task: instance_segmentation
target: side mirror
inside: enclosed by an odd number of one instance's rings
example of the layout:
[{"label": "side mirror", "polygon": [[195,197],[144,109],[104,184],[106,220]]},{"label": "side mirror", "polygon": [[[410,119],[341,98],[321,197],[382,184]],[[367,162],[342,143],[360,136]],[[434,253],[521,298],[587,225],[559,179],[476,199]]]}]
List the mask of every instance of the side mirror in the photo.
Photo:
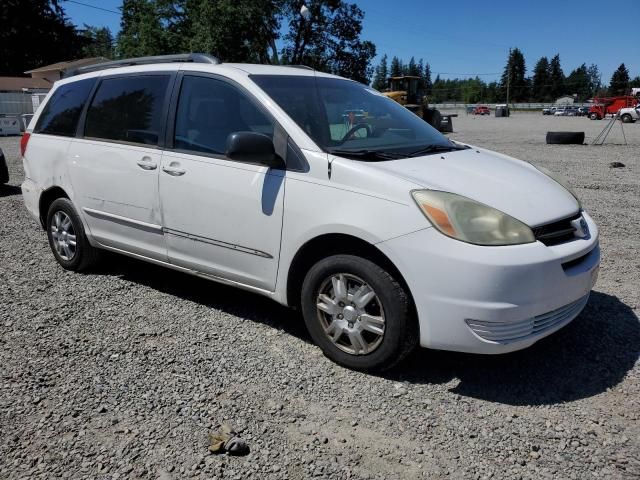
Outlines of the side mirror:
[{"label": "side mirror", "polygon": [[240,131],[232,133],[227,137],[226,150],[225,155],[230,159],[243,162],[259,164],[278,169],[285,169],[285,164],[282,158],[276,154],[272,139],[266,135],[255,132]]}]

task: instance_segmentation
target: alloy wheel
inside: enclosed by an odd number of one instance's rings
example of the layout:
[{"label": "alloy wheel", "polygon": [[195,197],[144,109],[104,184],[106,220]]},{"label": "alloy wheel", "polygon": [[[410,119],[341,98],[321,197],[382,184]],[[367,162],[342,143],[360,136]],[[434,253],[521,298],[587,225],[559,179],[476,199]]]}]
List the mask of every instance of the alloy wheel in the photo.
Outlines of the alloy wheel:
[{"label": "alloy wheel", "polygon": [[363,355],[371,353],[381,345],[385,332],[385,316],[382,304],[372,287],[359,277],[345,273],[339,273],[329,277],[321,284],[316,301],[316,307],[319,320],[326,335],[333,344],[341,350],[352,355]]},{"label": "alloy wheel", "polygon": [[71,219],[64,211],[56,211],[52,218],[51,226],[50,225],[54,248],[60,257],[66,261],[70,261],[75,257],[77,248],[76,235]]}]

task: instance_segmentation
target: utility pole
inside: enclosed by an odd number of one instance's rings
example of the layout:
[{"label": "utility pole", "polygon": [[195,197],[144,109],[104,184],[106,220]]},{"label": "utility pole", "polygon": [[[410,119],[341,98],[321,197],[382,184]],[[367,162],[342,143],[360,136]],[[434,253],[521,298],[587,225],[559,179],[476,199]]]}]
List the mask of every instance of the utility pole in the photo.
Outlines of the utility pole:
[{"label": "utility pole", "polygon": [[511,49],[510,47],[509,52],[507,67],[507,86],[506,101],[507,109],[509,109],[509,105],[510,87],[510,83],[511,63]]}]

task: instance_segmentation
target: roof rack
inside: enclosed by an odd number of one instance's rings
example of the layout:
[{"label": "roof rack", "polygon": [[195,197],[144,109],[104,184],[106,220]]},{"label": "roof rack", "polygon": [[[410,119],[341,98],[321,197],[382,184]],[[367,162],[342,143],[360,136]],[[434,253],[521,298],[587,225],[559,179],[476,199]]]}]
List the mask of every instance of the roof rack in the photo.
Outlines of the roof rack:
[{"label": "roof rack", "polygon": [[188,54],[179,54],[141,57],[125,59],[101,63],[82,67],[65,72],[62,78],[65,78],[81,74],[104,70],[107,69],[127,66],[142,65],[165,63],[180,63],[185,62],[196,63],[217,64],[221,63],[219,59],[211,55],[200,53],[190,53]]},{"label": "roof rack", "polygon": [[315,69],[312,67],[305,65],[281,65],[283,66],[292,68],[296,68],[301,69],[310,70],[314,71]]}]

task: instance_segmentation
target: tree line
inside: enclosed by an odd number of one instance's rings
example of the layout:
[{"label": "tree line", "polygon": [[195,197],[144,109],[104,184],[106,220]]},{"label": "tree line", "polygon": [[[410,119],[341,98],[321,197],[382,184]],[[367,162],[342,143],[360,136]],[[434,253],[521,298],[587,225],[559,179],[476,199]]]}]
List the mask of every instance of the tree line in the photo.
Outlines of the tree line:
[{"label": "tree line", "polygon": [[[372,62],[376,55],[376,47],[372,42],[361,38],[364,11],[353,2],[342,0],[122,0],[120,30],[115,37],[108,28],[85,25],[79,28],[68,20],[59,0],[1,0],[0,5],[0,75],[19,75],[28,70],[64,60],[86,57],[103,57],[111,59],[190,52],[211,53],[226,62],[238,62],[305,65],[369,84],[380,90],[386,90],[390,76],[417,75],[431,102],[457,101],[466,103],[497,102],[512,101],[550,102],[563,95],[574,95],[581,100],[604,94],[616,95],[626,93],[630,87],[640,86],[640,76],[631,79],[627,68],[622,63],[607,86],[603,84],[597,65],[582,64],[565,76],[558,56],[540,58],[528,77],[524,56],[517,47],[510,51],[500,81],[485,82],[481,77],[445,79],[437,75],[433,80],[430,63],[413,57],[406,63],[397,57],[390,59],[384,54],[374,70]],[[301,15],[303,4],[308,15]]]},{"label": "tree line", "polygon": [[[0,37],[3,53],[0,57],[0,75],[18,75],[27,70],[63,60],[84,57],[124,58],[190,52],[202,52],[218,56],[222,61],[281,64],[302,64],[324,71],[369,83],[372,71],[371,63],[376,54],[375,44],[361,38],[364,13],[356,4],[339,0],[123,0],[120,30],[115,39],[109,29],[85,25],[78,29],[68,21],[59,0],[1,0],[0,5]],[[300,13],[304,4],[306,16]]]},{"label": "tree line", "polygon": [[438,74],[432,82],[431,66],[420,59],[417,64],[413,56],[407,64],[397,57],[393,57],[389,66],[387,55],[383,55],[379,64],[375,67],[372,87],[382,91],[388,88],[389,78],[404,75],[420,76],[420,84],[431,103],[455,102],[470,103],[495,103],[506,102],[508,97],[509,102],[552,102],[564,95],[575,96],[577,101],[583,101],[596,96],[619,95],[627,94],[632,87],[640,87],[640,76],[631,79],[627,67],[622,63],[614,73],[608,85],[603,84],[598,66],[594,64],[589,65],[585,63],[574,69],[567,76],[563,71],[559,54],[550,58],[543,56],[535,64],[532,75],[528,78],[524,55],[517,47],[510,50],[505,67],[499,81],[486,82],[478,76],[462,79],[442,79]]}]

